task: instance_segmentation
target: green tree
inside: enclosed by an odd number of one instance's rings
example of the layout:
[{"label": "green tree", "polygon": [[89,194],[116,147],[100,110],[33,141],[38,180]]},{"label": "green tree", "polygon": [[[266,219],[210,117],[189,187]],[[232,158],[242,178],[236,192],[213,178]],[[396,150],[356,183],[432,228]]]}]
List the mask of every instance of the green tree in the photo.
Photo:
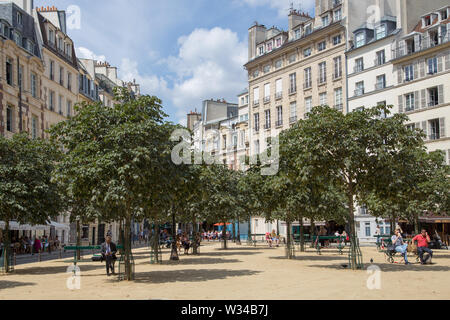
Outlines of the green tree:
[{"label": "green tree", "polygon": [[9,272],[10,238],[10,229],[9,224],[11,220],[23,224],[46,224],[65,210],[61,195],[58,190],[58,185],[52,179],[52,173],[55,163],[61,159],[57,148],[47,141],[39,139],[35,140],[31,139],[25,134],[16,134],[10,140],[0,135],[0,220],[5,221],[4,240],[5,247],[4,264],[6,272]]}]

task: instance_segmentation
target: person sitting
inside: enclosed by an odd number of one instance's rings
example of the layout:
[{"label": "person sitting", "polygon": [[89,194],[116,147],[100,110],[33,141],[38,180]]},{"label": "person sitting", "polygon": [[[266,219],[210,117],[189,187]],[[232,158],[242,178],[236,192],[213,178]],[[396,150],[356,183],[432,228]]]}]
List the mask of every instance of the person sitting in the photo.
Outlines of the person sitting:
[{"label": "person sitting", "polygon": [[[418,253],[420,261],[422,265],[425,265],[429,259],[431,261],[433,255],[433,251],[428,248],[428,245],[431,241],[430,237],[425,229],[423,229],[420,234],[414,237],[412,241],[413,241],[414,244],[417,240]],[[424,260],[424,253],[428,253],[429,255],[426,260],[425,258]]]},{"label": "person sitting", "polygon": [[280,243],[279,237],[274,229],[271,234],[272,243],[273,243],[277,246],[275,247],[279,247],[279,243]]},{"label": "person sitting", "polygon": [[271,236],[269,232],[267,232],[265,236],[266,243],[268,244],[271,249],[272,246],[272,240]]},{"label": "person sitting", "polygon": [[182,237],[182,245],[184,249],[184,254],[189,254],[190,245],[191,245],[190,241],[186,234]]},{"label": "person sitting", "polygon": [[391,239],[394,250],[399,253],[404,257],[405,265],[409,265],[410,263],[408,262],[407,253],[408,244],[404,243],[401,233],[401,231],[400,229],[396,229],[395,231],[395,235],[393,235]]}]

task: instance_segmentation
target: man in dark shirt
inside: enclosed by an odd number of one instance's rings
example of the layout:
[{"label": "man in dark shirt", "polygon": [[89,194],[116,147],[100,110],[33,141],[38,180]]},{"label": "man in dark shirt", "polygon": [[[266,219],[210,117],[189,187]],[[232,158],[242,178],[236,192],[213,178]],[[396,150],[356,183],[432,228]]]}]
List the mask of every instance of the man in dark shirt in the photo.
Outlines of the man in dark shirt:
[{"label": "man in dark shirt", "polygon": [[116,245],[112,242],[112,240],[110,236],[106,236],[106,241],[102,246],[102,254],[103,258],[106,262],[106,266],[107,276],[110,276],[110,271],[111,269],[113,275],[115,275],[114,267],[115,261],[116,259],[117,261],[116,252],[117,254],[117,249]]}]

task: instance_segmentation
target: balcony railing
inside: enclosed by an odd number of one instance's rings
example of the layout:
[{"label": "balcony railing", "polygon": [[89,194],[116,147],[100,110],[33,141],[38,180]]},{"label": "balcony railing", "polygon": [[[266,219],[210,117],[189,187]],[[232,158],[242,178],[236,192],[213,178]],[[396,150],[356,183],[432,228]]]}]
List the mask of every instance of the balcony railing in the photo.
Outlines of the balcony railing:
[{"label": "balcony railing", "polygon": [[428,107],[432,107],[438,105],[439,104],[437,100],[433,100],[429,102],[428,103]]},{"label": "balcony railing", "polygon": [[325,77],[319,77],[318,81],[317,79],[318,85],[320,85],[325,84],[327,80],[327,79],[326,75]]},{"label": "balcony railing", "polygon": [[279,120],[275,122],[275,126],[278,127],[284,126],[283,125],[283,120]]},{"label": "balcony railing", "polygon": [[422,36],[419,44],[415,44],[413,45],[409,44],[405,44],[400,46],[393,50],[393,58],[396,59],[416,53],[445,43],[449,42],[450,38],[450,29],[446,33],[436,37]]},{"label": "balcony railing", "polygon": [[336,110],[341,111],[343,110],[343,105],[341,102],[340,104],[336,104],[334,107]]},{"label": "balcony railing", "polygon": [[355,65],[354,68],[354,73],[358,73],[364,71],[364,65]]},{"label": "balcony railing", "polygon": [[289,94],[295,94],[297,92],[297,88],[296,87],[294,88],[289,88]]},{"label": "balcony railing", "polygon": [[312,83],[310,80],[309,82],[305,82],[303,86],[304,90],[309,89],[312,87]]},{"label": "balcony railing", "polygon": [[278,100],[282,98],[282,92],[277,92],[275,95],[275,99]]},{"label": "balcony railing", "polygon": [[381,90],[386,88],[386,84],[384,83],[376,83],[375,86],[375,90]]},{"label": "balcony railing", "polygon": [[380,66],[385,64],[386,63],[385,58],[381,59],[382,58],[376,58],[374,61],[374,65],[376,66]]},{"label": "balcony railing", "polygon": [[265,130],[267,130],[271,129],[271,124],[265,124],[264,127]]},{"label": "balcony railing", "polygon": [[362,89],[357,89],[354,91],[354,95],[356,96],[360,96],[364,94],[364,88],[360,88]]},{"label": "balcony railing", "polygon": [[259,100],[254,100],[253,105],[255,107],[259,106],[260,103]]},{"label": "balcony railing", "polygon": [[342,72],[337,72],[339,73],[333,73],[333,80],[336,80],[342,77]]},{"label": "balcony railing", "polygon": [[271,98],[269,97],[271,96],[266,96],[266,98],[265,96],[263,100],[264,102],[265,103],[270,103]]}]

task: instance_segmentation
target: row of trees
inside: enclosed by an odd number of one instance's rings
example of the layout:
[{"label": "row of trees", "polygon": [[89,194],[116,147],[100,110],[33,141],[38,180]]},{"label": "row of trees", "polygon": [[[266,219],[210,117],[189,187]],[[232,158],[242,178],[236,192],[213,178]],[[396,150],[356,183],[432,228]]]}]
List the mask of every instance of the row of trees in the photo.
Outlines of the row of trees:
[{"label": "row of trees", "polygon": [[[291,226],[293,222],[332,220],[348,225],[353,250],[357,249],[356,231],[354,219],[354,203],[364,204],[375,216],[392,219],[405,218],[417,222],[419,214],[427,210],[439,213],[448,211],[449,171],[440,152],[427,154],[423,141],[424,136],[419,130],[413,131],[406,128],[407,117],[403,115],[380,116],[389,113],[389,108],[379,107],[352,112],[346,115],[327,107],[317,107],[304,119],[279,136],[279,158],[268,157],[280,164],[278,173],[272,176],[261,175],[262,169],[271,164],[259,162],[244,173],[230,170],[225,165],[187,164],[175,164],[171,158],[176,142],[170,139],[173,132],[180,127],[166,121],[160,99],[150,96],[133,97],[125,90],[117,90],[115,100],[120,102],[111,109],[99,103],[78,105],[76,116],[53,127],[50,141],[31,140],[20,134],[9,140],[0,137],[0,218],[7,223],[12,220],[24,223],[42,223],[62,212],[70,212],[71,222],[76,222],[79,235],[79,225],[97,220],[123,222],[123,238],[126,278],[132,281],[131,254],[131,221],[149,221],[156,225],[167,222],[193,223],[197,227],[199,222],[222,223],[249,220],[251,216],[263,216],[270,221],[279,220],[286,221],[288,226],[287,251],[291,258]],[[301,227],[301,246],[304,250],[303,228]],[[174,246],[173,259],[177,258]]]}]

